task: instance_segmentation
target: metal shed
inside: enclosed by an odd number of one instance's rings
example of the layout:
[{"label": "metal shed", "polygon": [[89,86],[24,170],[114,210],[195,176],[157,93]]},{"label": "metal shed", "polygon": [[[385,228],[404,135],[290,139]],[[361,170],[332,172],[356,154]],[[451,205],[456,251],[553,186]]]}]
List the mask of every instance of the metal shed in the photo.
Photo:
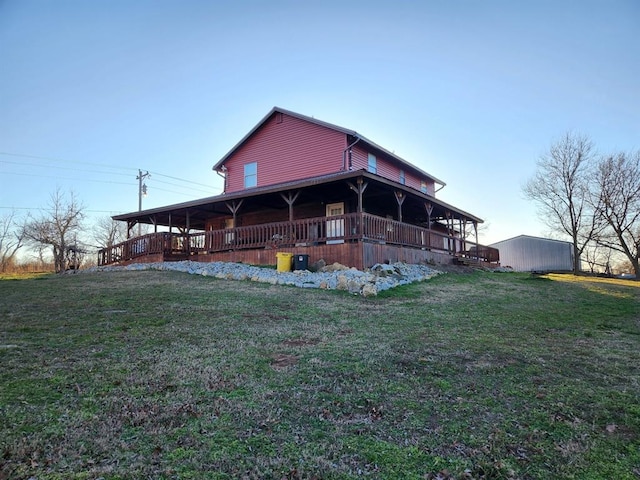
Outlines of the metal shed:
[{"label": "metal shed", "polygon": [[500,261],[501,265],[511,267],[516,271],[573,271],[573,246],[570,242],[523,235],[516,237],[494,243],[491,247],[499,249]]}]

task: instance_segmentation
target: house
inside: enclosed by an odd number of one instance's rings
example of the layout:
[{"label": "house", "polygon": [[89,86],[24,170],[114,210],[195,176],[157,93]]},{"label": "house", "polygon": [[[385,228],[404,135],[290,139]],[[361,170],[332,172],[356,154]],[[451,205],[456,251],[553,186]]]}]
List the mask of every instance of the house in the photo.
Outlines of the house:
[{"label": "house", "polygon": [[573,244],[569,242],[523,235],[491,244],[490,246],[499,250],[500,261],[503,266],[509,266],[516,271],[538,271],[542,272],[555,271],[573,271]]},{"label": "house", "polygon": [[224,181],[224,192],[220,195],[163,207],[113,216],[115,220],[127,222],[129,235],[139,223],[153,225],[154,233],[129,239],[123,243],[99,252],[99,264],[189,259],[200,261],[229,261],[271,265],[276,264],[276,253],[283,250],[295,254],[308,254],[311,262],[321,258],[330,263],[335,262],[363,269],[377,263],[400,261],[415,263],[429,261],[450,263],[455,256],[493,263],[498,263],[497,250],[477,245],[477,226],[482,219],[435,198],[445,183],[354,131],[280,108],[275,107],[212,168]]}]

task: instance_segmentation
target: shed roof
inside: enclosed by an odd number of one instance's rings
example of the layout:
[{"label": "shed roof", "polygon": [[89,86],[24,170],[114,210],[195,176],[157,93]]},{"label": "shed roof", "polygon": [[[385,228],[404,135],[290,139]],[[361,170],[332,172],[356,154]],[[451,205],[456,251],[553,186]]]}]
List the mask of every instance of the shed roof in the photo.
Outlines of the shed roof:
[{"label": "shed roof", "polygon": [[529,239],[538,240],[544,242],[551,242],[567,244],[572,245],[572,243],[566,241],[541,237],[526,235],[523,234],[496,242],[488,246],[493,246],[497,245],[502,244],[516,240],[525,238]]}]

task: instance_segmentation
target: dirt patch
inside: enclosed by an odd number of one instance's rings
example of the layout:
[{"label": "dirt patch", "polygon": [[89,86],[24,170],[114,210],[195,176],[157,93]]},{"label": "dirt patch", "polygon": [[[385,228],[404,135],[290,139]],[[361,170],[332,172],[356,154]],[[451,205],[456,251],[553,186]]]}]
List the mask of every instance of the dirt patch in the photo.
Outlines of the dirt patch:
[{"label": "dirt patch", "polygon": [[311,338],[297,338],[293,339],[282,341],[282,345],[292,347],[311,346],[316,345],[321,342],[319,339]]},{"label": "dirt patch", "polygon": [[272,358],[271,367],[277,371],[283,370],[298,363],[298,357],[294,355],[284,354],[275,354]]},{"label": "dirt patch", "polygon": [[354,331],[355,330],[347,328],[349,329],[343,329],[338,331],[337,336],[339,337],[343,337],[354,333]]}]

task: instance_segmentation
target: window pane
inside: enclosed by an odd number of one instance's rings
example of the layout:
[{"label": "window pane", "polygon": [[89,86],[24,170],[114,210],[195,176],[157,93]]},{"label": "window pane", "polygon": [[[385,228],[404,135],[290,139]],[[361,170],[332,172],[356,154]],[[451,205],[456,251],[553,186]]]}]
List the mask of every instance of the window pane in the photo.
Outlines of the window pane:
[{"label": "window pane", "polygon": [[375,156],[371,154],[368,154],[368,171],[375,174],[377,173],[377,160]]},{"label": "window pane", "polygon": [[248,188],[257,186],[257,162],[253,162],[244,165],[244,184],[245,188]]}]

